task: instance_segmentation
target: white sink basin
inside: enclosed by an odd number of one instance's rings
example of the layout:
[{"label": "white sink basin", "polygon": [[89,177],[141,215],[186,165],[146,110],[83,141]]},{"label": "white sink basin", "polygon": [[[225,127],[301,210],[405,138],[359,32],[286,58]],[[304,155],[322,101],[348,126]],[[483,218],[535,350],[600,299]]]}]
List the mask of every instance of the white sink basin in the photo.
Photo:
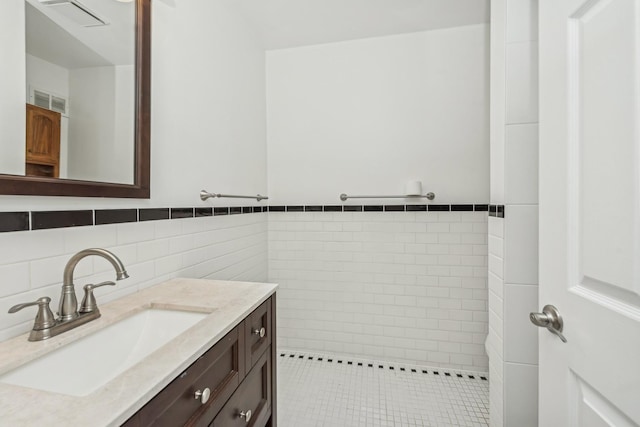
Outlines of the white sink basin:
[{"label": "white sink basin", "polygon": [[75,396],[86,396],[102,386],[204,318],[208,313],[155,309],[151,308],[135,314],[100,330],[0,376],[0,382]]}]

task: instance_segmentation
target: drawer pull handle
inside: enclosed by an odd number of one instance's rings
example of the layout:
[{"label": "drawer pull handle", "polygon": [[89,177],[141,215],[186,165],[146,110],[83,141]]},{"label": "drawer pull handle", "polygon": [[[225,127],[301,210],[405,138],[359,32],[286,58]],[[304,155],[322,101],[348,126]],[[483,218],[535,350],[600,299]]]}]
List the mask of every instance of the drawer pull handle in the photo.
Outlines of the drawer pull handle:
[{"label": "drawer pull handle", "polygon": [[247,410],[246,413],[242,411],[239,413],[239,417],[242,418],[244,418],[246,423],[249,423],[250,420],[252,415],[252,411],[251,410]]},{"label": "drawer pull handle", "polygon": [[211,392],[209,388],[205,388],[203,391],[199,390],[196,391],[194,397],[196,400],[200,400],[202,404],[204,404],[209,400]]},{"label": "drawer pull handle", "polygon": [[259,328],[261,329],[254,329],[253,334],[255,335],[259,335],[261,339],[262,338],[264,337],[266,333],[266,329],[263,327]]}]

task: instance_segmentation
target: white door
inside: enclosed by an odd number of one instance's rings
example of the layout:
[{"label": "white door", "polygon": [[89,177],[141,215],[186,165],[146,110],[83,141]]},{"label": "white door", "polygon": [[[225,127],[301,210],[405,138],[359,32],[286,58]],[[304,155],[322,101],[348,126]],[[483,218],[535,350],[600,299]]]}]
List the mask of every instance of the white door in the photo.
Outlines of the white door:
[{"label": "white door", "polygon": [[541,327],[539,336],[540,350],[539,419],[542,427],[636,426],[640,424],[640,0],[540,0],[539,30],[540,34],[540,305],[553,304],[564,319],[564,334],[567,344]]}]

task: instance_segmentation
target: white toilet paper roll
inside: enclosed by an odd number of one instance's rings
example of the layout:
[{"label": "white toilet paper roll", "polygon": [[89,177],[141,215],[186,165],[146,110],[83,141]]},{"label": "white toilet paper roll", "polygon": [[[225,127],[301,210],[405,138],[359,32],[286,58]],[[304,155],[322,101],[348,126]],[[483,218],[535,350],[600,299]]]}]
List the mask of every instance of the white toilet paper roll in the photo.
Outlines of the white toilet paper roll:
[{"label": "white toilet paper roll", "polygon": [[408,181],[405,186],[405,195],[410,196],[417,196],[422,195],[422,186],[421,181]]}]

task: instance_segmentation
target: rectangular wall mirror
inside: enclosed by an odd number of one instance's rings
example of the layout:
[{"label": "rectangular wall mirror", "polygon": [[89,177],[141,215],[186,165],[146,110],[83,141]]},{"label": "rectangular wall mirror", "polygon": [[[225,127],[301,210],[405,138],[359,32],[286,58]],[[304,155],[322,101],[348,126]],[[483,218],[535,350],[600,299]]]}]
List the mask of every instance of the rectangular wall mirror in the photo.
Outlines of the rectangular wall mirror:
[{"label": "rectangular wall mirror", "polygon": [[23,107],[26,120],[25,139],[20,140],[1,139],[0,145],[0,194],[149,198],[150,190],[150,0],[24,0],[25,14],[25,89],[26,103]]}]

